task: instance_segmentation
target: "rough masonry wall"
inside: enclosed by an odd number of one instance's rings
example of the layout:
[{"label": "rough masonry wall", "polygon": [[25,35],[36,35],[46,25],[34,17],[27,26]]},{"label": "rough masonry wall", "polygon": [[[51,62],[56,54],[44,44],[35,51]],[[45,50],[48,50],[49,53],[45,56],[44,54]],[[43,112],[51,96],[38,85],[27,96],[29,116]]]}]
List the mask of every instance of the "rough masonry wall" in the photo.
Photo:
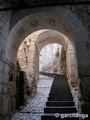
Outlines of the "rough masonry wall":
[{"label": "rough masonry wall", "polygon": [[76,14],[79,19],[80,19],[84,26],[88,31],[88,33],[90,38],[90,4],[85,4],[87,5],[84,4],[82,5],[71,5],[66,7],[68,8],[75,14]]},{"label": "rough masonry wall", "polygon": [[26,74],[28,85],[28,94],[29,92],[31,96],[36,92],[37,86],[37,81],[39,77],[38,75],[39,67],[39,57],[38,59],[39,55],[39,52],[36,46],[35,40],[32,34],[32,37],[28,37],[24,40],[20,46],[17,57],[20,65],[21,69],[26,72]]},{"label": "rough masonry wall", "polygon": [[67,69],[66,73],[67,71],[67,76],[69,80],[72,87],[77,87],[77,82],[76,73],[77,71],[75,69],[75,55],[74,50],[70,42],[71,41],[68,41],[66,53],[66,59]]},{"label": "rough masonry wall", "polygon": [[5,51],[5,46],[7,39],[7,37],[9,33],[9,29],[10,25],[9,27],[10,23],[9,25],[10,21],[11,14],[10,10],[9,12],[5,11],[7,12],[0,12],[0,52],[3,48]]},{"label": "rough masonry wall", "polygon": [[0,8],[9,7],[10,7],[11,3],[10,5],[10,0],[6,1],[8,0],[0,0]]},{"label": "rough masonry wall", "polygon": [[66,75],[66,52],[62,46],[61,52],[60,63],[60,73],[64,75]]},{"label": "rough masonry wall", "polygon": [[[85,114],[85,113],[89,115],[89,116],[88,120],[90,119],[90,111],[89,113],[90,109],[89,111],[90,107],[90,72],[89,74],[90,68],[90,64],[87,65],[89,66],[84,67],[82,66],[80,70],[82,74],[80,75],[78,80],[79,84],[79,97],[80,103],[79,101],[80,105],[79,104],[80,108],[80,112]],[[87,30],[89,36],[89,40],[87,44],[87,48],[90,55],[90,4],[88,4],[86,5],[70,6],[70,8],[69,8],[72,12],[76,14],[79,19],[80,19],[84,26]],[[84,54],[86,54],[85,51]],[[77,69],[76,67],[75,69]]]},{"label": "rough masonry wall", "polygon": [[[15,68],[13,64],[8,61],[5,57],[5,48],[7,39],[9,32],[9,27],[11,12],[9,11],[7,12],[0,12],[0,107],[1,105],[0,110],[0,118],[1,116],[0,120],[1,119],[5,120],[4,119],[7,114],[7,118],[9,118],[9,115],[14,111],[15,107],[14,108],[15,104],[15,84],[16,82],[14,80],[15,77],[12,72],[13,72],[14,72]],[[10,70],[11,72],[9,72]]]},{"label": "rough masonry wall", "polygon": [[[30,83],[29,84],[31,86],[32,89],[31,93],[32,92],[32,96],[36,94],[36,91],[37,91],[37,81],[39,77],[39,72],[38,72],[39,71],[39,52],[34,39],[33,38],[30,45],[30,53],[29,53],[30,55],[29,55],[29,58],[28,61],[29,61],[29,66],[28,66],[28,70],[29,72],[28,73],[30,74],[28,76],[31,76],[29,77],[29,80],[28,80]],[[30,80],[33,82],[30,82]],[[31,84],[31,83],[33,83]],[[32,86],[31,85],[32,85]]]}]

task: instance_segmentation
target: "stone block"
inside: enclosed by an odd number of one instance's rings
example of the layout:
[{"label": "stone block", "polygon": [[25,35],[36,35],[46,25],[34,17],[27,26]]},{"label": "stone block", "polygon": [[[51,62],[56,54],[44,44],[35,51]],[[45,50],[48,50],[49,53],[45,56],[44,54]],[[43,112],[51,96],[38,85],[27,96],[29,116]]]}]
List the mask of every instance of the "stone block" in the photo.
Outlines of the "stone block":
[{"label": "stone block", "polygon": [[30,43],[30,47],[34,47],[35,45],[35,41],[33,41]]},{"label": "stone block", "polygon": [[34,67],[35,69],[35,63],[29,63],[29,68],[33,69]]},{"label": "stone block", "polygon": [[75,74],[75,66],[70,66],[69,72],[70,70],[70,76],[74,76]]},{"label": "stone block", "polygon": [[35,47],[31,46],[30,47],[32,48],[29,49],[30,55],[34,53],[35,51]]},{"label": "stone block", "polygon": [[28,58],[29,62],[33,63],[34,61],[34,56],[32,56]]},{"label": "stone block", "polygon": [[7,94],[9,91],[9,85],[7,84],[5,85],[4,86],[4,94]]},{"label": "stone block", "polygon": [[69,50],[69,54],[72,59],[74,56],[74,52],[73,48],[70,52]]},{"label": "stone block", "polygon": [[8,96],[4,95],[2,97],[2,115],[4,116],[8,115],[8,114],[9,110],[8,112],[9,101]]},{"label": "stone block", "polygon": [[90,77],[82,77],[79,81],[80,91],[84,101],[90,102],[90,86],[89,88],[90,84]]},{"label": "stone block", "polygon": [[9,65],[8,64],[4,64],[4,72],[8,73],[10,69]]},{"label": "stone block", "polygon": [[71,11],[67,11],[67,14],[63,17],[68,20],[67,21],[67,22],[71,22],[74,21],[75,17],[76,17],[75,14],[74,15]]},{"label": "stone block", "polygon": [[0,61],[0,72],[2,72],[3,68],[3,63],[4,62]]},{"label": "stone block", "polygon": [[5,55],[7,59],[13,63],[15,66],[16,62],[17,55],[16,52],[11,48],[9,49],[7,49],[7,51]]},{"label": "stone block", "polygon": [[[79,44],[83,45],[82,44],[89,41],[89,36],[87,34],[87,30],[86,29],[82,29],[76,33],[77,35],[76,34],[75,38],[77,41],[77,45],[78,43],[77,47]],[[81,43],[79,43],[80,41]]]},{"label": "stone block", "polygon": [[0,72],[0,83],[2,83],[2,72]]},{"label": "stone block", "polygon": [[[31,31],[32,29],[31,25],[30,25],[30,21],[29,18],[24,18],[24,20],[23,21],[20,21],[21,26],[23,26],[23,27],[27,35],[29,34],[33,31]],[[24,21],[24,20],[26,20]],[[28,23],[26,24],[26,23]],[[30,28],[28,29],[28,28]],[[25,22],[26,21],[26,22]]]},{"label": "stone block", "polygon": [[73,66],[74,68],[75,60],[74,59],[70,59],[70,66],[72,67]]},{"label": "stone block", "polygon": [[[74,31],[74,32],[79,31],[83,29],[85,29],[82,24],[81,21],[76,22],[77,18],[75,18],[72,22],[71,20],[71,25]],[[82,33],[82,35],[83,35],[83,34]]]},{"label": "stone block", "polygon": [[4,83],[8,83],[9,81],[9,73],[7,72],[3,72],[3,81]]},{"label": "stone block", "polygon": [[16,82],[10,82],[9,86],[10,90],[10,96],[13,97],[16,95]]},{"label": "stone block", "polygon": [[84,102],[80,104],[81,108],[82,114],[87,114],[88,115],[87,120],[90,120],[90,102]]},{"label": "stone block", "polygon": [[78,83],[78,82],[75,77],[76,76],[68,78],[70,79],[70,83],[72,87],[77,87]]},{"label": "stone block", "polygon": [[1,105],[2,99],[2,95],[0,95],[0,107]]},{"label": "stone block", "polygon": [[16,106],[16,98],[14,97],[12,98],[11,99],[11,111],[14,112],[15,112]]},{"label": "stone block", "polygon": [[[0,104],[0,117],[2,114],[1,106],[2,107]],[[2,120],[1,118],[0,120]]]},{"label": "stone block", "polygon": [[3,85],[0,84],[0,94],[2,94],[3,90]]},{"label": "stone block", "polygon": [[10,120],[10,116],[2,116],[1,115],[0,120]]},{"label": "stone block", "polygon": [[12,103],[11,98],[9,98],[9,105],[8,110],[10,115],[12,112],[12,107],[11,109]]},{"label": "stone block", "polygon": [[63,17],[67,15],[69,11],[68,9],[64,9],[64,8],[59,6],[59,7],[56,8],[55,13],[57,15]]}]

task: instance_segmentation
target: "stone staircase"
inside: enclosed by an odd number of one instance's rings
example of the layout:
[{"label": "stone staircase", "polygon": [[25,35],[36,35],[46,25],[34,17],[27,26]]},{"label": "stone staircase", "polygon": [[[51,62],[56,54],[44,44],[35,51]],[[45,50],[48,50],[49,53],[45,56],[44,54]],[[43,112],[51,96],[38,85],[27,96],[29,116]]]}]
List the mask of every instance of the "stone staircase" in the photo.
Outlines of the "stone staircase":
[{"label": "stone staircase", "polygon": [[[44,109],[44,113],[41,117],[41,120],[62,120],[62,115],[64,115],[62,114],[66,115],[74,113],[77,113],[77,110],[75,105],[74,104],[73,98],[71,93],[67,78],[65,77],[67,76],[56,74],[55,73],[54,79],[49,95],[48,99],[46,103],[46,107]],[[73,118],[67,117],[65,118],[63,118],[63,120],[75,120],[79,120],[79,118],[71,117]]]}]

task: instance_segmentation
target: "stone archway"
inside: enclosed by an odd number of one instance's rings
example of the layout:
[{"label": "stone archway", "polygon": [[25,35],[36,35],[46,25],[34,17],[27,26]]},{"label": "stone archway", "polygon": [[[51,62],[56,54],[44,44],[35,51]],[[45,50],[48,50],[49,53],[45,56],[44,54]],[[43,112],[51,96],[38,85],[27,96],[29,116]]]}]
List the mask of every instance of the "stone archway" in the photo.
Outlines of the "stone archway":
[{"label": "stone archway", "polygon": [[36,44],[40,52],[42,48],[47,45],[51,43],[56,43],[61,44],[64,48],[66,51],[67,40],[68,38],[64,35],[57,31],[48,29],[49,30],[45,31],[38,35],[37,39],[36,40]]},{"label": "stone archway", "polygon": [[[10,45],[11,42],[14,48],[13,49],[17,50],[22,40],[31,33],[37,30],[42,29],[53,29],[58,31],[62,33],[68,37],[71,41],[73,44],[77,44],[79,42],[88,42],[88,38],[86,29],[83,26],[76,16],[68,10],[64,8],[60,7],[56,7],[53,11],[53,12],[50,11],[47,15],[47,11],[44,10],[44,12],[42,11],[41,13],[37,13],[32,15],[30,15],[26,17],[21,20],[14,26],[9,35],[8,42],[9,45],[7,45],[6,57],[8,58],[8,53],[10,49],[10,48],[11,43]],[[14,44],[14,43],[16,40],[18,44],[16,47]],[[83,35],[82,37],[82,33],[84,33]],[[11,51],[14,53],[16,52]],[[62,13],[60,12],[61,10],[62,12]],[[30,18],[30,22],[29,20]],[[78,28],[79,26],[79,30]],[[52,8],[51,9],[52,11]],[[21,40],[18,40],[19,39]]]},{"label": "stone archway", "polygon": [[[19,63],[22,69],[23,70],[25,71],[28,79],[28,81],[31,85],[29,86],[31,87],[30,90],[32,87],[32,85],[35,85],[37,80],[38,80],[39,76],[39,55],[42,48],[47,45],[51,43],[57,43],[63,45],[64,49],[66,49],[67,39],[67,37],[66,37],[62,34],[56,31],[47,29],[48,30],[40,30],[35,32],[30,35],[24,40],[20,46],[20,49],[19,47],[17,58],[18,56]],[[20,58],[19,56],[20,54]],[[34,84],[31,84],[32,83]]]},{"label": "stone archway", "polygon": [[[75,60],[74,53],[74,49],[71,43],[69,41],[71,40],[68,40],[68,38],[62,34],[56,31],[52,30],[48,30],[46,31],[45,31],[38,35],[37,39],[36,40],[36,44],[39,51],[41,51],[42,48],[47,45],[51,43],[57,43],[61,45],[62,45],[63,49],[62,50],[61,58],[60,61],[61,59],[60,63],[61,61],[61,66],[60,66],[61,68],[59,69],[61,69],[60,73],[62,70],[63,75],[64,73],[65,75],[67,70],[68,71],[70,72],[67,72],[67,75],[70,81],[71,86],[75,87],[77,86],[77,82],[76,78],[77,80],[75,73],[75,63],[73,62],[75,62],[74,58]],[[66,62],[66,57],[64,60],[64,56],[65,58],[67,55],[67,60]],[[71,54],[72,51],[72,56]],[[68,63],[69,61],[69,65]]]},{"label": "stone archway", "polygon": [[[62,33],[63,34],[70,40],[75,50],[76,62],[76,68],[78,72],[77,76],[80,77],[89,76],[90,74],[90,58],[88,46],[89,40],[86,29],[83,26],[79,19],[75,15],[65,8],[59,6],[57,7],[58,6],[47,9],[42,9],[42,8],[37,11],[39,12],[36,12],[30,15],[23,18],[15,24],[13,28],[12,28],[8,37],[6,47],[5,56],[8,61],[8,66],[10,66],[10,70],[9,71],[8,69],[7,74],[11,70],[14,71],[13,69],[15,68],[16,64],[17,52],[20,45],[23,40],[30,34],[35,31],[43,29],[48,29],[55,30]],[[13,103],[12,108],[13,109],[15,109],[15,102],[13,98],[12,103]],[[10,78],[16,78],[15,77],[14,72],[10,76]],[[7,110],[6,110],[7,111],[3,114],[6,115],[12,114],[7,112],[9,111]],[[4,108],[3,111],[5,110],[4,106],[5,101],[3,101],[2,108]],[[5,97],[9,99],[9,98],[10,95],[8,93]],[[10,103],[8,99],[8,105],[11,105],[11,101]],[[6,63],[3,63],[7,65],[7,60]],[[80,82],[82,82],[81,80],[80,78]],[[84,88],[83,86],[82,84],[82,88]],[[11,79],[10,79],[10,81],[13,80]],[[42,12],[39,11],[43,10],[42,11]],[[11,85],[12,87],[14,86],[12,85]],[[8,107],[6,108],[8,109]],[[13,111],[15,110],[11,110]],[[85,53],[87,54],[84,54]],[[4,76],[4,73],[3,74]]]}]

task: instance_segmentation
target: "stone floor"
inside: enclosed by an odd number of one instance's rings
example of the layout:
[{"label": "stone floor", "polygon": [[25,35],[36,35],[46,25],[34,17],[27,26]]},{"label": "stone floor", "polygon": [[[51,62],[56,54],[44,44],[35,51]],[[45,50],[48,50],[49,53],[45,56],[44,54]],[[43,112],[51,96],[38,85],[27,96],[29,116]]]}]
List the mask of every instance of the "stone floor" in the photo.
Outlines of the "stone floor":
[{"label": "stone floor", "polygon": [[11,120],[40,120],[42,113],[43,115],[45,104],[47,100],[48,95],[53,81],[53,78],[42,76],[40,76],[40,78],[38,82],[38,87],[36,96],[32,99],[28,101],[28,102],[27,106],[23,108],[24,109],[20,111],[15,113],[12,117]]},{"label": "stone floor", "polygon": [[[47,77],[40,75],[40,78],[38,82],[38,87],[36,96],[32,99],[28,101],[27,107],[26,105],[21,111],[17,112],[12,116],[11,120],[41,120],[41,115],[43,114],[45,105],[47,100],[48,95],[53,81],[53,78]],[[73,89],[72,90],[71,88],[72,92],[76,105],[77,107],[78,97],[78,92]]]}]

